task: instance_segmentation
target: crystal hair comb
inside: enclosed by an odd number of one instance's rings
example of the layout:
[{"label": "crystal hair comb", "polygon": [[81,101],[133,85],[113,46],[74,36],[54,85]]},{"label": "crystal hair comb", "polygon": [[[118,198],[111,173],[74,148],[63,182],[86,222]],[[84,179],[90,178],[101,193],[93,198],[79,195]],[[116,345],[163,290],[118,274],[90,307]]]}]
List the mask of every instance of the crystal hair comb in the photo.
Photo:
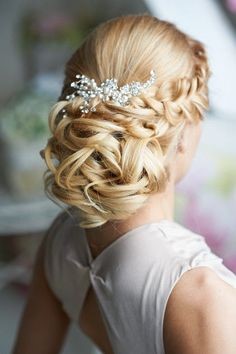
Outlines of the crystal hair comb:
[{"label": "crystal hair comb", "polygon": [[83,97],[83,102],[79,109],[84,113],[88,113],[90,111],[94,112],[96,110],[95,106],[90,108],[90,102],[92,98],[99,97],[103,101],[112,101],[121,105],[121,106],[125,106],[128,102],[131,96],[139,96],[140,92],[149,87],[154,83],[157,77],[154,70],[150,70],[150,77],[147,81],[143,83],[136,81],[123,85],[125,86],[118,87],[117,83],[117,79],[107,79],[98,86],[95,80],[91,79],[84,75],[77,74],[76,77],[78,80],[71,83],[71,87],[75,88],[75,91],[71,94],[66,96],[66,100],[71,101],[77,96]]}]

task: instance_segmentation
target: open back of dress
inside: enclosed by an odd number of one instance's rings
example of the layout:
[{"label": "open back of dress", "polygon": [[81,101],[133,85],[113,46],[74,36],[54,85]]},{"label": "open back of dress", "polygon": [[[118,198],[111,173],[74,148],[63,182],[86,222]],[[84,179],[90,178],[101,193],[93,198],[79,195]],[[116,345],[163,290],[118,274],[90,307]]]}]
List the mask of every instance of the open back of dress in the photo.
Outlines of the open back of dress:
[{"label": "open back of dress", "polygon": [[64,211],[55,218],[47,232],[45,255],[45,272],[49,285],[62,304],[64,309],[70,318],[79,325],[79,316],[88,290],[91,285],[95,293],[114,354],[164,354],[163,333],[163,322],[167,301],[176,283],[185,272],[199,266],[207,266],[214,270],[224,281],[236,288],[236,275],[225,266],[222,259],[213,253],[206,243],[204,237],[191,231],[175,222],[167,220],[142,225],[124,234],[113,242],[93,260],[87,241],[84,229],[78,226],[79,220],[72,215]]}]

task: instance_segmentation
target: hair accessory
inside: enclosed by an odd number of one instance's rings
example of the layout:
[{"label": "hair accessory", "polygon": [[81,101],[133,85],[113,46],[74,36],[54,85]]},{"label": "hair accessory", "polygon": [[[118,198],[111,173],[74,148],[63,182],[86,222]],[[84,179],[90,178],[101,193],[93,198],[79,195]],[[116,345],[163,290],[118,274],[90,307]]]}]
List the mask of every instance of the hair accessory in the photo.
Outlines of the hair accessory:
[{"label": "hair accessory", "polygon": [[154,70],[151,70],[150,77],[147,81],[143,83],[134,81],[118,88],[117,79],[107,79],[98,86],[95,80],[91,79],[84,75],[77,74],[76,77],[78,80],[71,83],[71,87],[75,87],[75,91],[71,94],[66,96],[66,100],[72,101],[76,96],[80,96],[84,99],[83,103],[80,107],[80,109],[83,113],[87,113],[90,111],[96,111],[96,107],[89,107],[90,100],[96,97],[98,97],[104,101],[112,101],[124,106],[128,103],[129,98],[132,96],[139,96],[140,92],[149,87],[154,83],[156,79],[156,75]]}]

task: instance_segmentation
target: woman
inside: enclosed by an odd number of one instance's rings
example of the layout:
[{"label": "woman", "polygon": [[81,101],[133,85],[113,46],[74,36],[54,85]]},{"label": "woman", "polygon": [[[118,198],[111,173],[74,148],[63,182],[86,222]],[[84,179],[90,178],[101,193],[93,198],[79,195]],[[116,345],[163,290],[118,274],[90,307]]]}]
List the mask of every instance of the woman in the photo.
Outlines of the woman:
[{"label": "woman", "polygon": [[45,189],[52,200],[64,202],[69,208],[59,214],[50,227],[38,251],[29,295],[15,345],[14,354],[58,353],[64,340],[70,321],[75,321],[83,331],[104,353],[135,354],[196,354],[231,354],[236,353],[236,277],[209,248],[202,236],[192,232],[174,221],[175,185],[186,175],[200,139],[204,111],[208,109],[208,80],[211,74],[203,44],[180,31],[175,25],[146,14],[117,17],[102,24],[92,31],[66,64],[64,85],[60,97],[49,114],[49,123],[52,134],[42,154],[48,168],[45,175]]}]

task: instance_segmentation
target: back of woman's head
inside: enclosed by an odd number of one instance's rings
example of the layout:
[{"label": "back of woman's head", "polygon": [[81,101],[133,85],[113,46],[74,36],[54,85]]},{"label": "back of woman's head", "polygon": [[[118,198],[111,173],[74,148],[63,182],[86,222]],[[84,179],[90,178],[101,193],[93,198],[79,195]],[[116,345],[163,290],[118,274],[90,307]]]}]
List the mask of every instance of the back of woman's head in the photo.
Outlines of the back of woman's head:
[{"label": "back of woman's head", "polygon": [[[80,226],[87,228],[97,227],[111,220],[124,220],[134,213],[145,204],[151,194],[164,191],[169,177],[168,165],[179,137],[186,123],[196,123],[203,118],[203,112],[209,107],[207,82],[211,73],[207,61],[204,45],[181,31],[173,24],[145,14],[118,17],[101,24],[88,35],[66,64],[64,85],[57,103],[53,106],[49,116],[49,124],[52,135],[44,150],[44,156],[48,169],[45,173],[45,189],[49,197],[56,202],[59,200],[77,210],[81,219]],[[135,81],[145,82],[149,79],[151,69],[156,72],[157,78],[154,84],[135,97],[131,97],[127,105],[123,106],[111,101],[104,101],[95,96],[93,104],[97,110],[85,114],[81,112],[82,97],[77,96],[69,102],[65,97],[72,92],[71,82],[75,80],[76,74],[82,74],[94,79],[99,84],[108,78],[116,78],[118,86]]]}]

